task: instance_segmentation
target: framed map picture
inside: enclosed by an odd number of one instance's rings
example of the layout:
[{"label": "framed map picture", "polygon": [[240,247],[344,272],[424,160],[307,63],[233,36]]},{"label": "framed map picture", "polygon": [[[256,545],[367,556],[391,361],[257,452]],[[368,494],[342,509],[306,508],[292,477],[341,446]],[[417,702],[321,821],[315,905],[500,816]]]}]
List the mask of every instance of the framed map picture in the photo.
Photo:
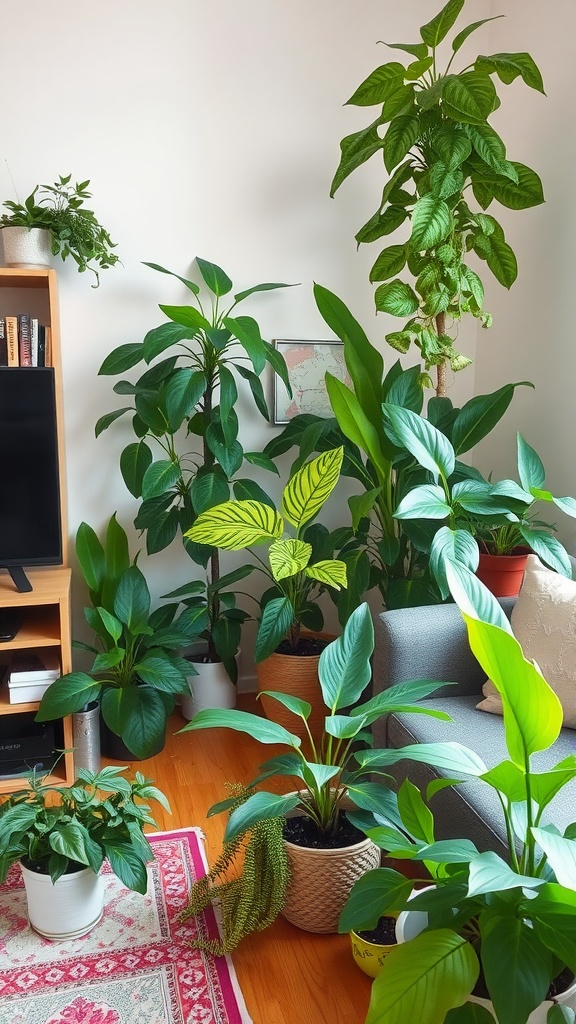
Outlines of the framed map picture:
[{"label": "framed map picture", "polygon": [[274,383],[273,420],[275,424],[286,424],[295,416],[302,413],[310,413],[328,418],[333,415],[325,383],[325,375],[327,371],[343,382],[351,384],[344,358],[344,344],[339,341],[315,341],[275,340],[274,344],[285,360],[292,389],[291,399],[280,378],[275,374]]}]

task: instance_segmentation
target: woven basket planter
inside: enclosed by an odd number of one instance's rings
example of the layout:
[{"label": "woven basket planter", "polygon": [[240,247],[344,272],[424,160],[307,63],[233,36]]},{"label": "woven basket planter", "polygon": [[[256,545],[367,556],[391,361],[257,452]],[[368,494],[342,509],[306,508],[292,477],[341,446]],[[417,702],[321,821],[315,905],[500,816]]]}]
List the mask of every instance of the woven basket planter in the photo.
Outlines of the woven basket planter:
[{"label": "woven basket planter", "polygon": [[[366,872],[380,866],[381,850],[370,839],[366,838],[353,845],[332,849],[321,849],[299,846],[284,839],[291,875],[282,915],[293,924],[303,930],[316,933],[336,933],[341,912],[355,882]],[[301,813],[297,807],[286,816],[293,817]],[[342,805],[344,809],[353,805],[345,798]]]},{"label": "woven basket planter", "polygon": [[[274,653],[265,660],[256,664],[257,686],[259,692],[267,690],[288,694],[311,703],[312,711],[308,724],[313,736],[318,737],[323,731],[327,710],[322,698],[318,674],[319,654],[302,656]],[[307,735],[302,721],[273,698],[261,697],[260,702],[267,718],[279,724],[302,739]],[[308,634],[329,641],[336,639],[334,635],[326,633]]]}]

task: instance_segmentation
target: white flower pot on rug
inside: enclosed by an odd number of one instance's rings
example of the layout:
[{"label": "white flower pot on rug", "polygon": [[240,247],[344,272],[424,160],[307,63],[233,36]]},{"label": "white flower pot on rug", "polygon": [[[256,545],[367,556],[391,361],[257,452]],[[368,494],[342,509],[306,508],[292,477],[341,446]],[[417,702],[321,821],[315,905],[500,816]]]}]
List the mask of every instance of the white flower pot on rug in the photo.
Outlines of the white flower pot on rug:
[{"label": "white flower pot on rug", "polygon": [[39,228],[30,228],[15,226],[7,226],[2,228],[2,236],[4,251],[4,260],[7,266],[12,267],[42,268],[51,266],[51,233],[47,229]]},{"label": "white flower pot on rug", "polygon": [[193,662],[198,674],[188,676],[190,695],[181,695],[181,710],[184,718],[190,720],[200,711],[213,708],[230,709],[235,707],[237,693],[235,684],[231,681],[222,662],[206,663],[190,658]]},{"label": "white flower pot on rug", "polygon": [[54,884],[48,874],[39,873],[31,870],[21,863],[21,869],[26,892],[30,925],[32,929],[45,938],[55,941],[61,941],[78,937],[87,933],[97,924],[103,914],[104,894],[104,884],[101,876],[88,867],[64,874]]}]

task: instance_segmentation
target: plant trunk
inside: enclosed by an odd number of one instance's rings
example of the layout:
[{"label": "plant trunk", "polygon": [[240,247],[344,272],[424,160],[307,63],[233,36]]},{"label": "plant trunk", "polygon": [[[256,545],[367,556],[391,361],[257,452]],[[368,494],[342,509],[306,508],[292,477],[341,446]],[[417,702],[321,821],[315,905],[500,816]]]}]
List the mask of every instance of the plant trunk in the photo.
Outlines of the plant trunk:
[{"label": "plant trunk", "polygon": [[[439,397],[446,397],[446,359],[443,359],[442,362],[437,365],[437,373],[436,396]],[[436,317],[436,330],[439,338],[445,334],[445,312],[440,312]]]}]

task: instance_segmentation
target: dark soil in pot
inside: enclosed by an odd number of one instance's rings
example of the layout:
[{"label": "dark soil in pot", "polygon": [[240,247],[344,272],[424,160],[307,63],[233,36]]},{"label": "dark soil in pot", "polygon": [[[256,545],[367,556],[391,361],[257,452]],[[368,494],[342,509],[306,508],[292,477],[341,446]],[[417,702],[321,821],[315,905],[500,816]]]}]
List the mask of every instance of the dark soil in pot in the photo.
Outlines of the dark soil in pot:
[{"label": "dark soil in pot", "polygon": [[[563,971],[552,980],[545,998],[552,999],[568,989],[574,980],[574,973],[566,966]],[[478,980],[473,990],[473,995],[481,998],[490,999],[490,995],[487,989],[482,968]]]},{"label": "dark soil in pot", "polygon": [[350,823],[345,814],[340,814],[337,829],[330,835],[320,832],[315,823],[308,817],[299,815],[287,818],[284,825],[284,837],[287,841],[299,846],[314,849],[335,849],[352,846],[366,839],[366,835]]},{"label": "dark soil in pot", "polygon": [[320,655],[332,640],[322,637],[315,637],[301,636],[298,641],[296,647],[292,647],[288,639],[283,640],[276,649],[275,653],[285,655],[290,655],[303,657],[316,656]]},{"label": "dark soil in pot", "polygon": [[367,942],[383,945],[389,945],[396,944],[396,919],[391,917],[382,916],[374,929],[368,930],[357,931],[356,934]]},{"label": "dark soil in pot", "polygon": [[[21,862],[29,871],[41,875],[49,875],[48,862],[46,861],[42,862],[32,861],[26,857],[22,857]],[[65,870],[64,875],[78,872],[86,869],[87,865],[79,862],[69,861],[68,865]]]}]

